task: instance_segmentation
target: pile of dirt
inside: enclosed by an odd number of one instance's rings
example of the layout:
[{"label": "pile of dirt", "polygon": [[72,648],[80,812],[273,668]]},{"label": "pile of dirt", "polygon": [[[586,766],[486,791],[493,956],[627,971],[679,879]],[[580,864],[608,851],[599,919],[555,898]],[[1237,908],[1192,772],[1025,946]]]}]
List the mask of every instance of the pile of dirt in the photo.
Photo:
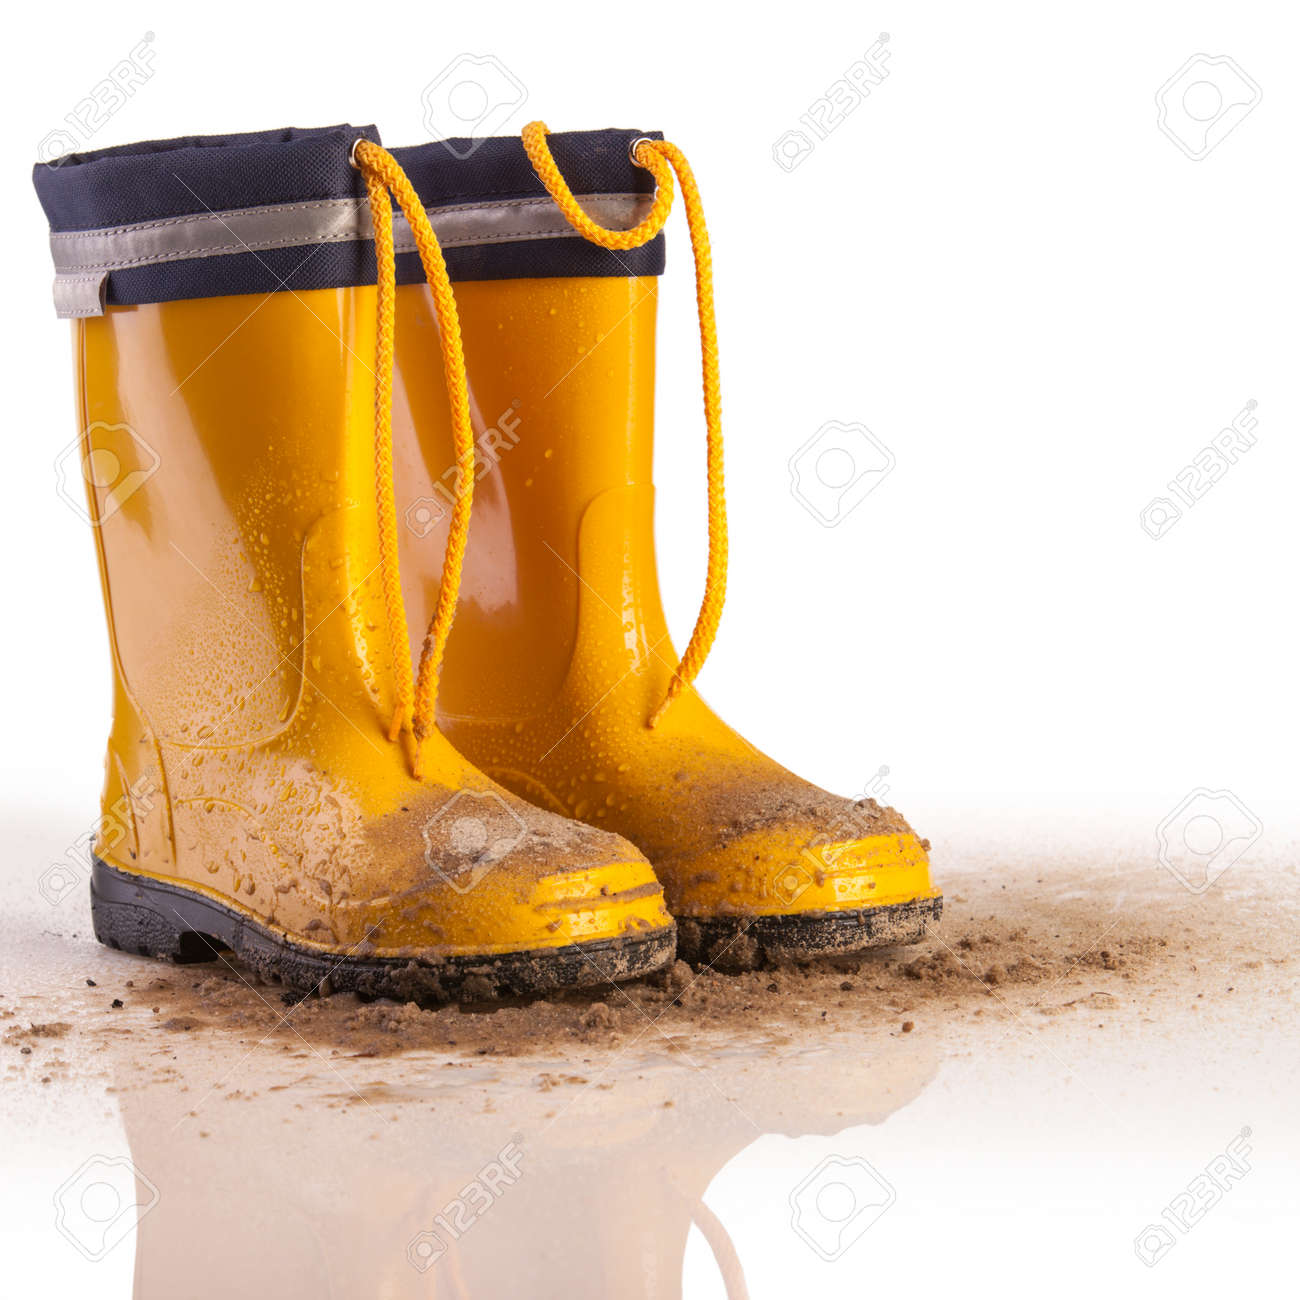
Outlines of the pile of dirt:
[{"label": "pile of dirt", "polygon": [[1150,989],[1193,999],[1210,987],[1217,993],[1266,981],[1294,963],[1284,928],[1232,924],[1232,914],[1211,898],[1188,895],[1162,876],[1134,871],[1119,894],[1113,878],[1075,881],[1000,872],[964,877],[950,890],[943,922],[916,946],[876,949],[857,956],[729,974],[680,962],[644,980],[533,1000],[427,1007],[339,994],[295,1002],[232,959],[187,968],[135,964],[136,977],[114,987],[102,977],[86,996],[97,1010],[72,1024],[21,1018],[0,997],[0,1017],[14,1020],[2,1043],[26,1058],[51,1055],[32,1046],[69,1033],[119,1045],[127,1037],[137,1053],[151,1041],[171,1061],[178,1038],[200,1031],[230,1037],[251,1047],[268,1044],[289,1055],[319,1053],[344,1057],[382,1057],[419,1049],[459,1056],[563,1055],[567,1050],[625,1046],[642,1038],[659,1049],[688,1050],[694,1038],[708,1030],[771,1043],[800,1032],[937,1033],[975,1016],[997,1013],[1040,1022],[1087,1007],[1129,1008],[1138,1017]]}]

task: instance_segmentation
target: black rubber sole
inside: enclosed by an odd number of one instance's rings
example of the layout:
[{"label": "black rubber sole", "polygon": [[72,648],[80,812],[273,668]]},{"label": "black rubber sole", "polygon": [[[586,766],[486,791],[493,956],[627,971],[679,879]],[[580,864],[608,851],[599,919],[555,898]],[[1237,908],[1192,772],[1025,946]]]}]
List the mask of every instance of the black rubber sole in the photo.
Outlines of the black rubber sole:
[{"label": "black rubber sole", "polygon": [[724,973],[757,969],[777,963],[850,955],[873,947],[919,943],[930,924],[937,923],[942,913],[942,896],[857,910],[798,914],[703,919],[678,917],[678,956],[695,967],[710,966]]},{"label": "black rubber sole", "polygon": [[677,938],[672,927],[615,939],[489,956],[449,956],[441,958],[380,958],[321,952],[293,942],[232,909],[184,887],[127,874],[96,858],[91,879],[92,914],[97,940],[111,947],[143,956],[184,963],[217,960],[225,949],[231,951],[263,978],[281,982],[297,996],[341,992],[419,1002],[478,1001],[536,994],[566,988],[601,986],[651,973],[672,959]]}]

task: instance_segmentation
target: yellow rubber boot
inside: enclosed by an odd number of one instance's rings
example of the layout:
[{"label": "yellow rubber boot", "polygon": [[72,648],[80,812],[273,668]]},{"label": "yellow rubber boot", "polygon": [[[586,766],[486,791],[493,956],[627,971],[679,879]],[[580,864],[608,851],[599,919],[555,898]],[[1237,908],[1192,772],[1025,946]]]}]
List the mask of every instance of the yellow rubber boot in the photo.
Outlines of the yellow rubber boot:
[{"label": "yellow rubber boot", "polygon": [[[941,894],[931,883],[926,845],[894,810],[834,796],[802,780],[757,750],[713,713],[690,684],[713,631],[699,626],[683,659],[673,649],[663,615],[655,569],[652,461],[656,279],[606,272],[588,277],[518,279],[460,285],[457,292],[480,427],[473,533],[464,570],[461,611],[449,642],[439,720],[455,744],[503,785],[539,805],[625,835],[650,857],[678,923],[680,952],[689,959],[738,968],[768,958],[804,958],[917,940],[941,911]],[[405,392],[398,504],[434,517],[450,505],[445,470],[453,459],[441,382],[425,358],[433,329],[427,292],[399,289],[398,371]],[[412,607],[430,609],[438,579],[409,537],[403,560]],[[725,574],[725,532],[711,527],[710,596],[720,608],[719,567]],[[654,232],[652,212],[635,242],[615,246],[639,248]],[[711,484],[721,501],[720,439]]]},{"label": "yellow rubber boot", "polygon": [[[115,694],[91,896],[97,936],[113,947],[185,960],[230,947],[259,971],[300,990],[323,988],[397,997],[484,997],[603,982],[652,970],[673,956],[674,930],[649,863],[625,838],[542,811],[491,782],[434,728],[414,726],[405,643],[395,655],[385,579],[397,575],[384,556],[384,468],[376,453],[376,374],[383,375],[385,319],[372,284],[140,303],[87,311],[74,325],[80,452],[110,628]],[[441,570],[444,550],[430,542],[426,563]],[[386,187],[397,173],[378,170],[366,182]],[[392,160],[376,147],[370,160],[379,169]],[[343,170],[352,137],[336,142]],[[67,186],[73,163],[49,184]]]}]

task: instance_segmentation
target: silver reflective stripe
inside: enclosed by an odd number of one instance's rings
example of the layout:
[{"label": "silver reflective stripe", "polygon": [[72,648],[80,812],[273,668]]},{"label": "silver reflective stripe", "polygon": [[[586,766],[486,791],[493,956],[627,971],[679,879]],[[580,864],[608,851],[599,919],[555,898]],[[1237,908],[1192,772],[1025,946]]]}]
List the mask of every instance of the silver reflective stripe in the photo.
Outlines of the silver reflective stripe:
[{"label": "silver reflective stripe", "polygon": [[56,313],[59,318],[76,318],[103,315],[105,291],[108,276],[106,271],[82,275],[57,275],[54,283],[53,290]]},{"label": "silver reflective stripe", "polygon": [[[372,227],[366,200],[336,199],[196,214],[95,230],[51,233],[50,240],[56,273],[55,306],[60,316],[102,315],[104,283],[112,271],[190,259],[252,253],[268,249],[371,239]],[[577,236],[549,196],[447,206],[427,210],[441,245],[447,248]],[[580,196],[583,207],[598,223],[614,228],[631,228],[648,213],[653,196],[623,193]],[[393,227],[397,253],[415,252],[416,245],[407,221],[398,213]]]}]

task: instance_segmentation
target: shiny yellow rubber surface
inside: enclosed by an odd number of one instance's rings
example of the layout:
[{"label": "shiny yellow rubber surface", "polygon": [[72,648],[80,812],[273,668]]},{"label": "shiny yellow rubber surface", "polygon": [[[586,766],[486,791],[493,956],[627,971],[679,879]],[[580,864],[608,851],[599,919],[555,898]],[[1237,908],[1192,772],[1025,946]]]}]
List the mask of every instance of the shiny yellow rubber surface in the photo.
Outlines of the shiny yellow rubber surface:
[{"label": "shiny yellow rubber surface", "polygon": [[407,754],[384,735],[394,704],[394,679],[379,580],[373,457],[374,289],[362,287],[117,308],[73,326],[88,492],[101,568],[114,665],[114,703],[98,854],[120,870],[188,886],[306,944],[375,956],[496,954],[640,934],[671,925],[650,866],[626,839],[542,813],[494,784],[438,735],[428,743],[428,779],[412,778]]},{"label": "shiny yellow rubber surface", "polygon": [[[662,700],[677,660],[663,616],[655,564],[652,459],[656,280],[594,278],[475,282],[456,286],[479,437],[479,476],[458,616],[448,647],[440,697],[440,724],[458,748],[502,784],[537,804],[624,835],[648,854],[676,916],[773,915],[856,909],[935,897],[926,846],[894,811],[833,796],[788,772],[719,719],[690,687],[651,730],[646,721]],[[407,599],[417,626],[436,594],[437,576],[420,559],[427,541],[441,544],[451,450],[440,375],[428,361],[435,346],[429,296],[417,287],[398,291],[398,506],[421,519],[425,540],[408,531],[401,556]]]}]

